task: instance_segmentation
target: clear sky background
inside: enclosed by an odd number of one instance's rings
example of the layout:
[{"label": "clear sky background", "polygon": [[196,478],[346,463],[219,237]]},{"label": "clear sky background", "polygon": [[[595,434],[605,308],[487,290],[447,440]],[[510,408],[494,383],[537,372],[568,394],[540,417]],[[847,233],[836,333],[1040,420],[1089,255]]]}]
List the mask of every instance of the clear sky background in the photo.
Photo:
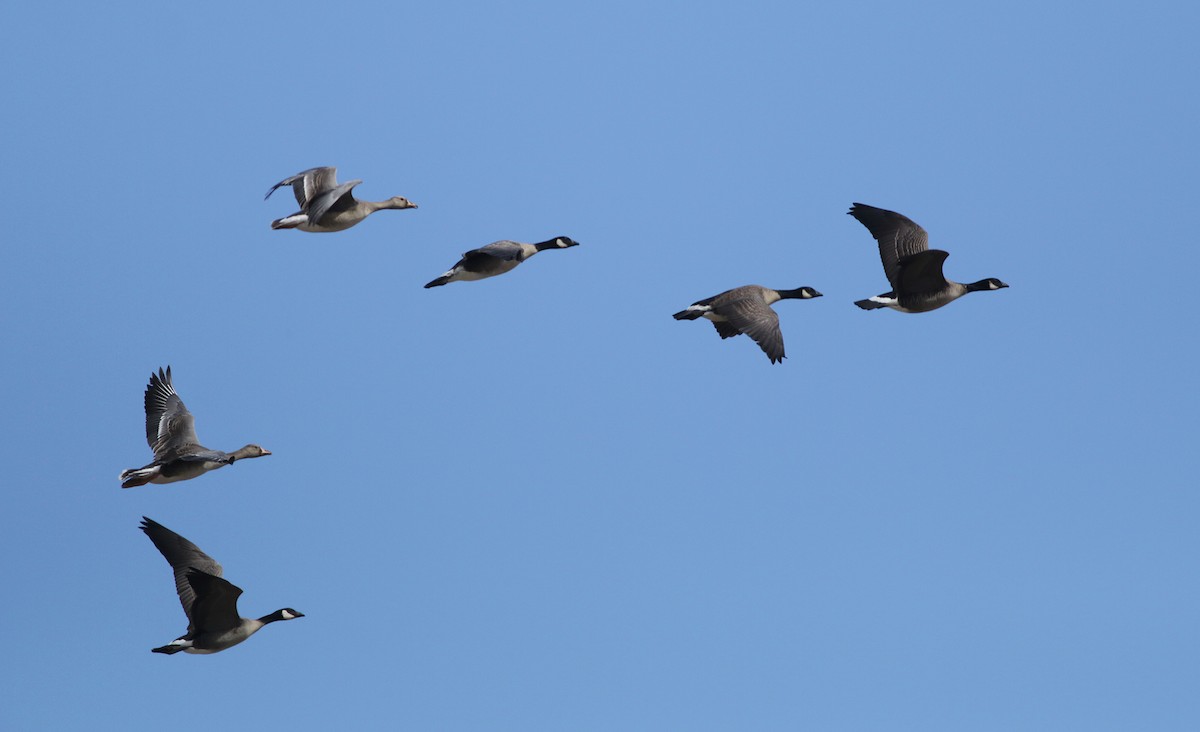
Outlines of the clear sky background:
[{"label": "clear sky background", "polygon": [[[962,3],[517,3],[119,5],[9,2],[0,13],[4,230],[0,253],[5,482],[0,545],[4,557],[2,729],[820,730],[1200,730],[1197,444],[1197,9],[1195,4]],[[213,657],[151,655],[186,629],[166,563],[136,526],[144,514],[185,535],[221,562],[252,618],[289,605],[307,614]],[[846,211],[854,200],[903,212],[925,227],[958,281],[997,277],[1012,285],[925,315],[859,311],[851,301],[888,290],[872,238]],[[120,490],[118,472],[147,463],[141,396],[151,370],[170,364],[203,443],[226,451],[256,441],[275,453],[185,483]],[[383,212],[332,236],[269,230],[269,221],[296,210],[288,191],[261,200],[275,181],[314,165],[336,165],[364,199],[408,196],[420,209]],[[778,303],[789,359],[776,367],[745,337],[722,342],[708,323],[671,320],[688,303],[746,283],[820,289],[823,299]],[[464,251],[498,239],[536,240],[570,235],[582,246],[542,254],[501,278],[422,290]]]}]

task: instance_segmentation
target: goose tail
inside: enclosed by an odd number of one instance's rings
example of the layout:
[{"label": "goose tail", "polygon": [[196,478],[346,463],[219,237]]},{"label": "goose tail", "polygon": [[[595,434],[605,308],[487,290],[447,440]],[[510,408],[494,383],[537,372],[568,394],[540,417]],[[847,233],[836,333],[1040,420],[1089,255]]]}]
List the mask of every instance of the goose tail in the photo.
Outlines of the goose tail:
[{"label": "goose tail", "polygon": [[303,224],[307,223],[308,219],[307,215],[302,213],[298,213],[279,219],[272,221],[271,226],[272,229],[288,229],[295,228]]},{"label": "goose tail", "polygon": [[674,314],[673,318],[677,320],[694,320],[701,317],[712,309],[708,307],[692,305],[685,309]]},{"label": "goose tail", "polygon": [[130,488],[148,484],[158,472],[158,466],[153,467],[136,469],[129,469],[122,471],[119,477],[122,488]]}]

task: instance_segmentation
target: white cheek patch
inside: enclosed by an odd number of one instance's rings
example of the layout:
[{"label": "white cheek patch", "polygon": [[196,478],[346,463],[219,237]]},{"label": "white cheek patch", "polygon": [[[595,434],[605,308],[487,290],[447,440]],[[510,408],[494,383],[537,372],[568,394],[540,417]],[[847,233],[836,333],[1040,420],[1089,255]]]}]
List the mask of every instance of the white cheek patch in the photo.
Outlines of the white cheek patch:
[{"label": "white cheek patch", "polygon": [[294,619],[298,616],[296,616],[286,610],[283,610],[281,614],[283,619],[286,620]]}]

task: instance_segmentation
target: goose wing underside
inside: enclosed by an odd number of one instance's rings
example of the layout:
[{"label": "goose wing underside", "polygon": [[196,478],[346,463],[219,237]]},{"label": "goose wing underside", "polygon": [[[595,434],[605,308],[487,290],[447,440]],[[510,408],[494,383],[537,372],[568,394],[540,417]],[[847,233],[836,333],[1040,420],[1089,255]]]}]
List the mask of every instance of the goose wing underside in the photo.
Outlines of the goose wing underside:
[{"label": "goose wing underside", "polygon": [[353,207],[356,203],[351,190],[361,183],[361,179],[356,179],[321,192],[312,200],[306,212],[311,223],[316,223],[329,212],[335,212],[347,210]]},{"label": "goose wing underside", "polygon": [[323,166],[309,169],[284,179],[274,185],[267,193],[265,198],[269,198],[278,188],[285,186],[291,186],[298,204],[303,209],[321,192],[336,187],[336,168],[331,166]]},{"label": "goose wing underside", "polygon": [[164,371],[160,368],[157,374],[152,373],[144,395],[144,405],[146,417],[146,433],[147,441],[157,460],[161,461],[175,457],[188,448],[199,444],[194,428],[194,418],[173,388],[170,366]]},{"label": "goose wing underside", "polygon": [[172,567],[176,590],[185,613],[191,623],[193,619],[193,611],[197,597],[192,585],[187,578],[188,572],[194,569],[219,578],[223,572],[222,567],[193,543],[175,532],[144,516],[141,528]]},{"label": "goose wing underside", "polygon": [[[778,315],[760,297],[751,297],[731,301],[720,306],[719,311],[727,320],[729,324],[756,342],[773,363],[781,361],[785,356],[783,338],[780,329]],[[718,327],[718,332],[725,336]]]},{"label": "goose wing underside", "polygon": [[904,258],[899,262],[899,273],[895,291],[901,296],[938,292],[945,288],[947,283],[943,273],[943,265],[949,252],[934,249]]},{"label": "goose wing underside", "polygon": [[192,568],[187,571],[186,578],[196,597],[189,620],[189,632],[218,632],[233,629],[242,622],[237,609],[237,601],[242,593],[241,589],[221,577],[207,573],[196,568]]},{"label": "goose wing underside", "polygon": [[898,285],[900,260],[928,250],[928,234],[924,229],[908,218],[899,213],[855,202],[848,213],[865,226],[877,241],[882,264],[889,282],[895,289]]}]

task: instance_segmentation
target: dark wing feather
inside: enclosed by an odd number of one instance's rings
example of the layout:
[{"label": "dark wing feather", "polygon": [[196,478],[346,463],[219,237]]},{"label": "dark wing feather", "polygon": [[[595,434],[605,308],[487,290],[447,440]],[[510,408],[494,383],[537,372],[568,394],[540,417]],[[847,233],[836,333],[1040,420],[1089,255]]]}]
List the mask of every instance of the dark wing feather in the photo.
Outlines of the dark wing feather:
[{"label": "dark wing feather", "polygon": [[146,439],[154,453],[156,461],[163,461],[177,456],[188,448],[199,444],[194,428],[194,418],[173,388],[170,366],[164,371],[160,368],[157,374],[152,373],[144,395],[144,405],[146,416]]},{"label": "dark wing feather", "polygon": [[310,223],[315,224],[319,222],[323,216],[332,211],[343,211],[353,207],[356,203],[351,192],[353,188],[361,183],[361,179],[356,179],[317,194],[310,204],[306,211]]},{"label": "dark wing feather", "polygon": [[729,325],[748,336],[756,342],[773,363],[779,362],[785,357],[783,340],[777,315],[759,296],[736,299],[719,304],[714,310],[727,319]]},{"label": "dark wing feather", "polygon": [[737,327],[726,321],[712,321],[713,324],[716,330],[722,339],[725,339],[741,335],[741,331],[737,329]]},{"label": "dark wing feather", "polygon": [[503,262],[520,261],[521,247],[514,242],[500,241],[464,253],[461,260],[454,266],[468,272],[485,273],[497,273],[504,270]]},{"label": "dark wing feather", "polygon": [[269,199],[274,192],[279,188],[285,186],[292,186],[295,197],[302,208],[304,204],[303,195],[303,182],[305,173],[301,173],[284,179],[273,185],[264,196],[264,200]]},{"label": "dark wing feather", "polygon": [[187,571],[186,577],[197,598],[192,610],[190,633],[201,632],[219,632],[232,629],[238,626],[241,621],[237,608],[237,600],[242,593],[241,589],[224,579],[196,568]]},{"label": "dark wing feather", "polygon": [[949,252],[933,249],[903,258],[899,263],[899,281],[896,285],[896,294],[901,297],[909,295],[938,292],[945,288],[947,283],[943,273],[943,265]]},{"label": "dark wing feather", "polygon": [[899,260],[926,251],[928,247],[928,236],[925,230],[907,217],[895,212],[855,202],[848,213],[866,227],[877,241],[881,259],[886,276],[894,288],[898,289]]},{"label": "dark wing feather", "polygon": [[223,572],[222,567],[190,541],[147,517],[143,517],[141,528],[172,567],[174,575],[176,590],[185,613],[192,624],[194,605],[197,597],[192,585],[186,578],[190,569],[195,569],[217,577],[221,576]]}]

